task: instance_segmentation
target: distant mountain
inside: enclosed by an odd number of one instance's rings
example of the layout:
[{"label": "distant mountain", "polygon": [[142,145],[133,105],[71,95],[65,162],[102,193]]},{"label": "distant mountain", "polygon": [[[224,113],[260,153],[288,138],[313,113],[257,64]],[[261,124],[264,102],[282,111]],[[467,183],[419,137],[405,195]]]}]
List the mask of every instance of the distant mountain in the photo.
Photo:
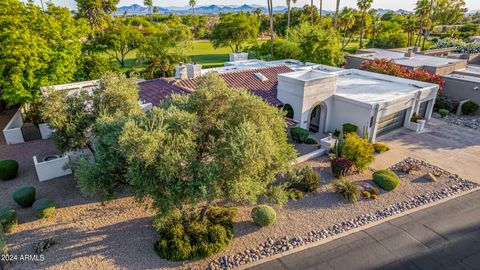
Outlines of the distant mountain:
[{"label": "distant mountain", "polygon": [[473,15],[477,13],[480,13],[480,9],[475,9],[477,10],[470,10],[465,14],[468,15]]},{"label": "distant mountain", "polygon": [[402,9],[394,10],[389,9],[385,9],[379,8],[380,9],[376,9],[377,13],[381,15],[385,15],[384,14],[392,12],[398,14],[411,14],[414,12]]},{"label": "distant mountain", "polygon": [[[258,8],[264,13],[268,13],[267,7],[258,5],[249,5],[246,4],[242,5],[215,5],[199,6],[195,7],[195,14],[215,14],[231,12],[233,13],[242,12],[250,12],[255,10]],[[144,7],[137,4],[135,4],[128,6],[122,6],[117,8],[116,15],[124,15],[125,13],[129,15],[146,15],[149,11],[148,7]],[[160,14],[188,14],[192,12],[191,6],[170,6],[168,7],[158,7]],[[275,13],[283,13],[288,9],[284,6],[277,6],[273,8]]]}]

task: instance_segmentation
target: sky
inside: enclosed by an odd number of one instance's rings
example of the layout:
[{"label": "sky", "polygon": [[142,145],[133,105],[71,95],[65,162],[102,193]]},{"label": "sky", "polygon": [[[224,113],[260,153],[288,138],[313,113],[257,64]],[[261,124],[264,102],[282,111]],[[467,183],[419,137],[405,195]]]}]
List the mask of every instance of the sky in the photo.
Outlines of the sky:
[{"label": "sky", "polygon": [[[416,0],[374,0],[373,7],[378,8],[391,9],[395,10],[400,9],[413,10]],[[265,0],[256,0],[258,1],[250,0],[197,0],[197,5],[201,6],[214,4],[219,5],[233,5],[252,4],[265,5],[266,7],[267,1]],[[188,4],[188,0],[153,0],[154,5],[159,6],[185,6]],[[68,7],[70,9],[75,9],[75,0],[51,0],[55,4]],[[470,10],[475,10],[480,9],[480,0],[465,0],[467,8]],[[138,4],[143,5],[143,0],[120,0],[119,6],[125,6],[133,4]],[[335,5],[336,1],[332,0],[324,0],[324,10],[335,10]],[[356,0],[341,0],[341,6],[356,7]],[[274,6],[285,5],[285,0],[273,0]],[[310,2],[310,0],[298,0],[296,6],[302,6]],[[314,0],[316,6],[318,6],[320,0]],[[38,5],[41,0],[35,0]],[[48,0],[42,0],[45,2],[50,1]],[[27,0],[21,0],[25,2]]]}]

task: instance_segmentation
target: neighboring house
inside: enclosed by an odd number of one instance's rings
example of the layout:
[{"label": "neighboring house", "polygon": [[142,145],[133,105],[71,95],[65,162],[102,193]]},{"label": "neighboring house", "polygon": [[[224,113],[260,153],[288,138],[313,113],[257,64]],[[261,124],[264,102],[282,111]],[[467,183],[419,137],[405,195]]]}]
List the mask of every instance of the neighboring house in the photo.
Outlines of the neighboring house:
[{"label": "neighboring house", "polygon": [[[242,88],[260,97],[266,102],[275,107],[282,107],[288,104],[293,110],[293,118],[300,127],[316,132],[326,133],[341,130],[343,123],[351,123],[357,125],[361,131],[366,126],[373,141],[379,135],[398,128],[410,125],[410,119],[414,113],[424,116],[426,120],[430,119],[438,89],[438,85],[415,81],[379,74],[358,70],[348,70],[310,63],[303,64],[294,60],[287,60],[267,62],[256,60],[248,60],[226,63],[225,67],[200,71],[193,65],[177,67],[176,78],[162,78],[139,83],[140,89],[140,97],[143,102],[157,105],[167,97],[173,94],[187,94],[195,91],[197,78],[208,71],[217,71],[230,88]],[[189,72],[184,72],[186,68]]]},{"label": "neighboring house", "polygon": [[[393,60],[398,64],[411,68],[420,68],[432,73],[440,75],[445,82],[442,94],[460,101],[468,99],[480,104],[480,66],[472,64],[468,64],[467,60],[455,58],[450,58],[440,57],[422,54],[416,54],[410,51],[375,49],[365,49],[354,55],[347,56],[347,61],[346,68],[359,68],[363,61],[383,58]],[[473,57],[480,57],[480,56],[469,55],[469,59]]]}]

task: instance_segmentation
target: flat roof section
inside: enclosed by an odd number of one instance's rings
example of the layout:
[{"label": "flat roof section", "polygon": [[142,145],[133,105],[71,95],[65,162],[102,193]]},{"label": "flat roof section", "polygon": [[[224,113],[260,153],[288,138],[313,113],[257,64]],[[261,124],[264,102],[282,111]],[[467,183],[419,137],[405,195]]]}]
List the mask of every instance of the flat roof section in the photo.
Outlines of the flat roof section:
[{"label": "flat roof section", "polygon": [[369,104],[375,104],[390,101],[398,98],[407,96],[427,87],[425,86],[417,84],[413,84],[418,82],[412,81],[412,84],[407,83],[410,80],[403,81],[397,80],[390,76],[382,75],[386,78],[380,78],[369,76],[363,72],[357,71],[341,74],[340,74],[337,81],[337,89],[335,95],[341,96],[350,99]]},{"label": "flat roof section", "polygon": [[[415,54],[415,56],[411,58],[405,57],[405,53],[388,50],[380,49],[372,48],[374,49],[366,49],[361,51],[368,52],[364,54],[362,53],[358,55],[363,58],[371,60],[376,59],[385,58],[393,60],[397,63],[401,65],[412,67],[418,67],[427,66],[436,67],[445,66],[457,62],[465,61],[466,60],[445,58],[433,56],[429,56],[420,54]],[[372,53],[371,56],[367,53]]]}]

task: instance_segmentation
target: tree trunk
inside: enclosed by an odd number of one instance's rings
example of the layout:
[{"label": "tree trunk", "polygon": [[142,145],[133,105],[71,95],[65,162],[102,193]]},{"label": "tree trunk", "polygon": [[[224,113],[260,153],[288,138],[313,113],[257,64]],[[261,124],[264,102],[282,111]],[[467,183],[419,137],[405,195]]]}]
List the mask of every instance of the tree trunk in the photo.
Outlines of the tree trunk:
[{"label": "tree trunk", "polygon": [[310,5],[311,11],[311,24],[313,27],[314,23],[314,7],[313,0],[311,0],[311,7]]},{"label": "tree trunk", "polygon": [[[427,39],[428,41],[430,31],[429,30],[428,23],[431,19],[433,16],[432,12],[433,8],[433,0],[431,0],[430,3],[429,13],[427,17],[427,26],[424,32],[424,39],[422,45],[422,51],[423,51],[425,47],[425,43]],[[432,21],[432,29],[433,27],[433,19]]]},{"label": "tree trunk", "polygon": [[273,58],[274,39],[273,22],[273,5],[272,0],[268,0],[269,17],[270,25],[270,43],[271,54]]},{"label": "tree trunk", "polygon": [[422,31],[423,27],[424,14],[422,12],[422,14],[419,27],[419,33],[415,43],[415,46],[419,45],[421,40]]},{"label": "tree trunk", "polygon": [[362,14],[362,18],[360,32],[360,40],[359,49],[362,49],[363,47],[363,32],[364,28],[365,16],[365,11],[363,11]]},{"label": "tree trunk", "polygon": [[322,26],[322,20],[323,4],[323,0],[320,0],[319,5],[319,22],[321,28]]},{"label": "tree trunk", "polygon": [[287,3],[287,28],[286,35],[288,39],[288,31],[290,27],[291,19],[291,0],[288,0]]},{"label": "tree trunk", "polygon": [[337,29],[338,17],[339,14],[340,0],[337,0],[336,5],[336,9],[334,21],[334,29]]}]

